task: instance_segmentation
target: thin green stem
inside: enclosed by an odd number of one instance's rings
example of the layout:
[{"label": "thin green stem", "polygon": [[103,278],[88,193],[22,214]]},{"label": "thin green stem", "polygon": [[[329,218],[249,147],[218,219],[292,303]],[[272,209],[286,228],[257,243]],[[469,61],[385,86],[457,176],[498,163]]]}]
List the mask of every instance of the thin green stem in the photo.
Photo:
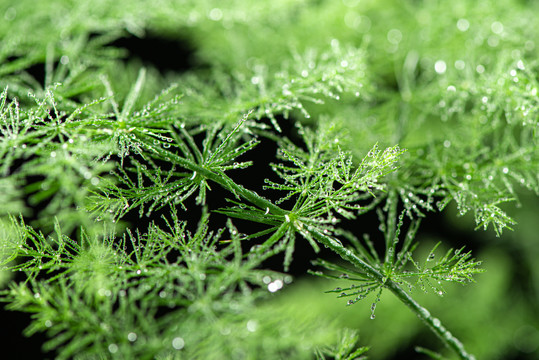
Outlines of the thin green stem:
[{"label": "thin green stem", "polygon": [[433,332],[439,337],[444,344],[456,352],[461,359],[466,360],[475,360],[475,357],[467,352],[464,348],[463,344],[455,337],[442,325],[440,320],[432,316],[429,311],[420,305],[395,282],[387,278],[379,271],[368,264],[353,252],[341,245],[337,240],[316,231],[312,231],[312,236],[321,243],[335,252],[345,260],[351,263],[363,271],[377,281],[384,283],[385,287],[391,291],[396,296],[416,314],[429,328]]},{"label": "thin green stem", "polygon": [[[443,343],[457,353],[461,360],[475,360],[475,357],[467,352],[464,348],[463,344],[455,337],[442,325],[440,320],[432,316],[429,311],[420,305],[395,282],[387,278],[387,276],[360,258],[352,251],[342,245],[339,241],[316,230],[311,230],[310,233],[318,242],[330,249],[344,259],[360,269],[373,279],[381,283],[414,312],[427,326],[430,330],[438,336]],[[224,174],[219,174],[170,152],[147,144],[161,155],[185,168],[197,173],[202,176],[220,185],[225,189],[249,201],[262,209],[269,209],[274,215],[283,215],[283,221],[285,216],[291,212],[282,209],[256,193],[237,184]]]},{"label": "thin green stem", "polygon": [[458,354],[459,358],[465,360],[475,360],[475,356],[466,351],[461,341],[457,338],[441,324],[441,321],[437,318],[433,317],[428,310],[420,305],[394,281],[390,280],[386,282],[386,287],[391,291],[421,319],[429,328],[433,332],[441,339],[441,341]]},{"label": "thin green stem", "polygon": [[225,189],[247,200],[262,209],[268,209],[272,214],[285,216],[288,212],[275,205],[270,201],[262,197],[255,192],[247,189],[231,180],[225,173],[217,173],[205,167],[199,165],[189,160],[151,144],[145,141],[145,145],[146,145],[161,156],[179,165],[184,168],[194,172],[194,176],[199,175],[220,185]]}]

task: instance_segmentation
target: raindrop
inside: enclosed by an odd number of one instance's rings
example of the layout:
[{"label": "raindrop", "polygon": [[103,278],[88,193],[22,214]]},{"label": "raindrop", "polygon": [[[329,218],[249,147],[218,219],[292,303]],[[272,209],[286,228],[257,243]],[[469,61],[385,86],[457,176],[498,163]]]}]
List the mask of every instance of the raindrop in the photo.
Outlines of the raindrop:
[{"label": "raindrop", "polygon": [[499,45],[499,37],[494,35],[493,36],[489,36],[489,39],[488,37],[487,42],[490,47],[495,47]]},{"label": "raindrop", "polygon": [[462,31],[463,32],[467,31],[469,29],[470,25],[469,21],[465,19],[462,18],[457,21],[457,26],[458,30]]},{"label": "raindrop", "polygon": [[273,293],[279,290],[283,287],[283,281],[279,279],[276,280],[272,282],[267,285],[268,291],[269,291]]},{"label": "raindrop", "polygon": [[492,32],[496,34],[500,34],[502,33],[504,29],[503,24],[497,21],[496,21],[491,24],[491,28]]},{"label": "raindrop", "polygon": [[254,332],[256,331],[258,327],[258,323],[254,320],[249,320],[246,325],[248,331],[250,332]]},{"label": "raindrop", "polygon": [[185,345],[185,342],[183,338],[179,337],[175,337],[172,341],[172,345],[174,349],[179,350],[183,349]]},{"label": "raindrop", "polygon": [[217,8],[213,8],[209,13],[209,18],[214,21],[218,21],[222,19],[223,15],[221,9]]},{"label": "raindrop", "polygon": [[387,35],[387,39],[391,44],[398,45],[402,39],[403,36],[401,31],[397,29],[392,29],[388,31]]},{"label": "raindrop", "polygon": [[10,7],[5,11],[4,15],[4,19],[7,21],[11,21],[15,19],[17,12],[15,8],[14,7]]},{"label": "raindrop", "polygon": [[465,62],[462,60],[456,60],[454,65],[456,69],[461,70],[463,70],[465,67]]},{"label": "raindrop", "polygon": [[447,68],[445,61],[441,60],[436,61],[436,62],[434,66],[436,73],[441,74],[445,73]]}]

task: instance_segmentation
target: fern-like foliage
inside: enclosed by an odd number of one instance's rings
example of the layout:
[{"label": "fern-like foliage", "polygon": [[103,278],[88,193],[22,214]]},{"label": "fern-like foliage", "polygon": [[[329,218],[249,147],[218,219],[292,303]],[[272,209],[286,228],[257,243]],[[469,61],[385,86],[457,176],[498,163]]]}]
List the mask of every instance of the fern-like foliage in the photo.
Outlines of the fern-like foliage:
[{"label": "fern-like foliage", "polygon": [[435,245],[423,261],[414,260],[414,250],[418,247],[418,242],[414,241],[420,224],[420,220],[413,220],[409,226],[406,234],[401,239],[401,231],[406,213],[406,209],[397,217],[396,193],[391,193],[387,199],[388,216],[386,219],[383,212],[378,212],[381,223],[380,229],[385,237],[385,250],[383,258],[378,254],[369,236],[365,235],[362,243],[352,233],[344,233],[347,239],[353,244],[355,253],[367,263],[380,270],[383,275],[383,279],[375,279],[371,274],[360,269],[333,263],[321,259],[314,261],[313,265],[322,267],[330,272],[312,271],[315,275],[337,280],[343,279],[353,284],[345,287],[338,287],[327,292],[336,294],[340,297],[349,298],[347,304],[351,305],[365,298],[371,293],[376,292],[376,300],[371,307],[372,313],[371,317],[374,318],[374,311],[387,281],[393,281],[401,284],[408,284],[410,291],[417,283],[423,291],[432,291],[441,296],[446,294],[441,282],[454,282],[463,284],[474,281],[473,275],[484,272],[480,267],[481,262],[471,257],[471,252],[463,252],[463,249],[450,249],[442,256],[436,259],[436,251],[440,243]]},{"label": "fern-like foliage", "polygon": [[[279,115],[288,118],[291,112],[299,112],[304,118],[310,118],[307,104],[323,104],[326,99],[339,100],[342,96],[351,95],[358,97],[369,93],[364,50],[350,46],[343,46],[335,39],[325,50],[310,49],[303,54],[292,53],[290,59],[278,69],[271,68],[265,63],[253,63],[247,71],[230,75],[226,72],[214,71],[209,81],[203,81],[198,77],[187,77],[184,81],[186,85],[186,95],[183,100],[184,106],[180,114],[187,122],[193,121],[205,123],[214,121],[216,117],[233,123],[244,114],[250,111],[255,119],[269,118],[276,131],[282,131],[275,117]],[[217,98],[218,102],[209,107],[208,99]]]},{"label": "fern-like foliage", "polygon": [[[83,233],[78,241],[68,238],[57,225],[54,235],[45,236],[18,220],[12,219],[13,237],[3,240],[2,248],[9,247],[10,256],[3,260],[4,264],[15,257],[23,260],[9,267],[25,271],[31,280],[11,287],[4,291],[4,301],[10,301],[10,309],[35,313],[34,323],[26,330],[27,336],[39,331],[46,331],[50,337],[44,348],[58,350],[58,358],[90,358],[104,353],[119,354],[136,358],[175,358],[179,350],[187,357],[203,354],[206,358],[234,357],[243,336],[250,334],[264,334],[258,327],[267,325],[261,314],[255,312],[254,301],[272,286],[282,287],[292,281],[290,276],[266,270],[255,270],[266,257],[246,257],[243,253],[237,229],[229,222],[227,228],[214,232],[208,229],[206,215],[195,233],[185,230],[185,224],[174,217],[165,230],[152,225],[147,234],[128,234],[117,240],[112,234],[104,238],[91,237]],[[287,345],[273,343],[269,357],[287,351]],[[226,246],[220,241],[226,231],[230,236]],[[203,332],[189,330],[205,323]],[[46,282],[34,280],[48,273]],[[264,347],[264,341],[259,341],[257,346]]]},{"label": "fern-like foliage", "polygon": [[[422,227],[436,211],[473,216],[477,229],[493,229],[498,236],[515,227],[511,206],[524,200],[522,193],[539,195],[538,101],[536,4],[506,0],[490,4],[464,1],[418,3],[389,0],[376,2],[344,1],[170,1],[93,0],[88,2],[19,0],[0,3],[0,271],[4,274],[19,273],[23,281],[10,281],[1,298],[9,309],[33,314],[26,335],[44,331],[48,337],[43,349],[55,351],[58,358],[215,359],[283,358],[362,359],[365,355],[355,331],[337,332],[321,318],[299,320],[282,308],[272,309],[275,293],[291,284],[290,269],[303,241],[317,252],[324,246],[341,260],[329,259],[322,252],[311,273],[339,283],[330,292],[351,305],[372,295],[371,318],[383,293],[392,292],[462,359],[473,359],[460,341],[412,297],[414,287],[443,296],[445,282],[470,283],[482,269],[469,250],[446,248],[445,238],[426,253],[419,243]],[[170,68],[162,65],[155,38],[165,40]],[[253,167],[268,170],[252,176]],[[369,211],[379,217],[366,221]],[[260,149],[273,149],[257,158]]]}]

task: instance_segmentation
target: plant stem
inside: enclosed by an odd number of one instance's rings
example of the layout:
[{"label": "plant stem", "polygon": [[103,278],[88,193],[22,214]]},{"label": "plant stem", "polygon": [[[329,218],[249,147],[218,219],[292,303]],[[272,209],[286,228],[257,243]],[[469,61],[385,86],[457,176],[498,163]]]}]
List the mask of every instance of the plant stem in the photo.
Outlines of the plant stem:
[{"label": "plant stem", "polygon": [[391,291],[421,319],[429,328],[433,332],[441,339],[441,341],[457,353],[460,359],[467,360],[475,360],[475,356],[467,352],[459,339],[454,336],[442,325],[440,320],[432,316],[428,310],[420,305],[394,281],[389,280],[385,285]]},{"label": "plant stem", "polygon": [[[429,311],[420,305],[395,282],[359,257],[352,251],[345,247],[337,240],[321,233],[316,230],[311,230],[311,235],[320,243],[330,249],[344,259],[360,269],[375,280],[380,282],[415,313],[427,326],[431,331],[437,335],[444,344],[456,352],[461,360],[475,360],[475,357],[467,352],[464,348],[463,344],[455,337],[442,325],[440,320],[432,316]],[[219,174],[170,152],[148,144],[163,156],[192,171],[196,172],[207,179],[219,184],[225,189],[244,198],[262,209],[269,208],[272,213],[278,215],[287,215],[289,211],[284,210],[274,204],[268,200],[236,183],[223,173]]]},{"label": "plant stem", "polygon": [[395,282],[385,277],[385,275],[358,257],[355,253],[341,245],[341,244],[330,237],[316,231],[316,230],[311,233],[318,241],[335,252],[345,260],[356,266],[376,280],[382,282],[386,288],[387,288],[415,313],[429,328],[433,332],[439,337],[444,344],[456,352],[461,359],[466,360],[475,360],[475,356],[468,353],[464,348],[463,344],[455,337],[442,325],[440,320],[432,316],[429,311],[420,305]]}]

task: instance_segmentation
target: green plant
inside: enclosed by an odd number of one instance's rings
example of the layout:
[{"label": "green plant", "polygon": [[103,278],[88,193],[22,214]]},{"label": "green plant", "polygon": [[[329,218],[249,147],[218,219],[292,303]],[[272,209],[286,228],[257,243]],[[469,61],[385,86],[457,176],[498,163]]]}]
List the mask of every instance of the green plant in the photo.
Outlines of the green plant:
[{"label": "green plant", "polygon": [[[435,213],[453,206],[459,216],[472,215],[476,228],[498,236],[515,225],[507,203],[521,204],[518,195],[526,191],[539,194],[537,131],[537,70],[534,19],[535,5],[506,0],[488,6],[461,1],[445,3],[330,1],[230,1],[226,5],[216,1],[93,1],[82,4],[66,1],[18,1],[1,5],[0,85],[5,89],[0,96],[0,192],[1,260],[4,274],[22,272],[24,279],[10,281],[2,296],[7,309],[32,313],[32,321],[24,335],[46,332],[48,339],[42,347],[62,359],[124,358],[129,359],[315,358],[360,359],[368,348],[358,346],[357,333],[317,316],[303,316],[274,305],[278,289],[293,287],[290,273],[302,241],[322,257],[312,262],[311,274],[345,284],[328,291],[352,305],[370,296],[372,320],[383,293],[391,293],[414,313],[453,353],[423,349],[417,351],[432,357],[474,358],[459,339],[415,299],[414,287],[443,296],[452,283],[467,284],[482,270],[468,249],[437,243],[429,250],[419,246],[418,233]],[[156,48],[148,45],[137,58],[125,39],[148,38],[184,40],[169,47],[168,57],[177,57],[173,64],[145,60]],[[374,235],[364,218],[376,219],[382,235]],[[195,47],[192,55],[175,52],[189,47]]]}]

